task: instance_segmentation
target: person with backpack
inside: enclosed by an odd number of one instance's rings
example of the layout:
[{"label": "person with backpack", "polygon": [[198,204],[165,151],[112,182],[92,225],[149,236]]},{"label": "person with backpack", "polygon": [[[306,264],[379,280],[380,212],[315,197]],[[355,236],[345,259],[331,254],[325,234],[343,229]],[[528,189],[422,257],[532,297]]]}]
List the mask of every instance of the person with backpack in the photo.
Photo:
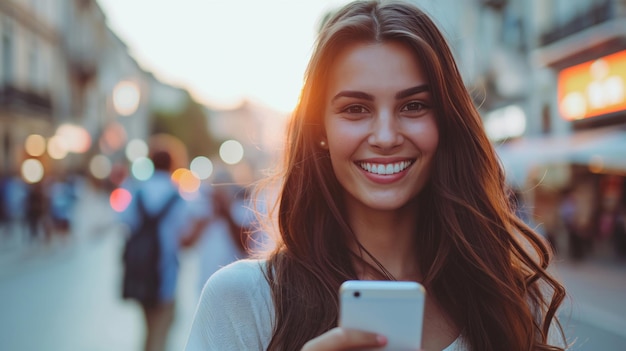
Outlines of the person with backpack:
[{"label": "person with backpack", "polygon": [[180,237],[185,232],[188,221],[186,218],[187,208],[186,202],[180,197],[177,186],[171,181],[172,158],[168,151],[157,150],[150,155],[155,171],[152,177],[147,180],[130,185],[132,200],[125,211],[121,213],[121,221],[127,225],[130,231],[123,253],[123,268],[122,297],[136,301],[140,304],[146,323],[145,351],[163,351],[167,343],[167,337],[175,315],[175,296],[178,274],[178,259]]}]

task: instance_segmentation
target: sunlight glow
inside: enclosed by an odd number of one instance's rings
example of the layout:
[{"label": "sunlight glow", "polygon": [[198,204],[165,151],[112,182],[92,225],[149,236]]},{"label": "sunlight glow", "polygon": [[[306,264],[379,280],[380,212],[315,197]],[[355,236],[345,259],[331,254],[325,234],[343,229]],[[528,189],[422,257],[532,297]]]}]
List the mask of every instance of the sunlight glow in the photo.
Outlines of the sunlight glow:
[{"label": "sunlight glow", "polygon": [[[164,82],[188,88],[193,96],[201,102],[218,108],[233,107],[243,99],[258,101],[281,112],[288,112],[292,110],[298,99],[305,69],[322,16],[328,11],[348,2],[348,0],[309,0],[295,1],[273,0],[202,1],[188,0],[165,0],[161,1],[143,0],[98,0],[112,28],[128,46],[132,54],[145,69],[152,72]],[[150,9],[150,16],[137,16],[138,13],[145,13],[146,9]],[[162,18],[167,18],[169,25],[163,27]]]}]

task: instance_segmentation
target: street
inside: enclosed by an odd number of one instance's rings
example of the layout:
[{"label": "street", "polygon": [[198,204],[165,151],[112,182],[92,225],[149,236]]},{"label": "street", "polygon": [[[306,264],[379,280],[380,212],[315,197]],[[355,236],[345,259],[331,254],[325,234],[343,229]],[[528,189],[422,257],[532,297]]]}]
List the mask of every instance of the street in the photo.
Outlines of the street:
[{"label": "street", "polygon": [[561,279],[570,295],[563,303],[560,316],[569,342],[575,341],[571,350],[584,351],[611,350],[626,350],[626,304],[624,300],[626,296],[626,264],[590,262],[576,264],[560,262],[556,267],[557,277]]},{"label": "street", "polygon": [[[73,240],[30,249],[8,260],[6,251],[0,251],[0,281],[0,349],[14,351],[78,351],[141,350],[144,329],[142,317],[138,306],[119,297],[119,289],[121,268],[120,257],[123,238],[121,229],[113,225],[113,214],[101,194],[87,192],[78,208]],[[575,265],[560,261],[555,268],[558,276],[563,280],[571,296],[563,305],[561,316],[569,341],[575,341],[572,351],[624,350],[626,343],[626,265],[588,262]],[[181,269],[175,322],[167,351],[183,350],[198,296],[197,281],[197,253],[191,249],[181,256]]]},{"label": "street", "polygon": [[[114,214],[101,194],[86,190],[77,208],[76,219],[72,242],[57,242],[37,244],[19,254],[0,251],[0,350],[23,351],[80,351],[141,350],[144,332],[143,318],[139,306],[134,303],[120,299],[122,233],[121,228],[114,226]],[[176,316],[167,350],[182,350],[193,316],[197,294],[195,252],[191,250],[180,256],[181,266]]]}]

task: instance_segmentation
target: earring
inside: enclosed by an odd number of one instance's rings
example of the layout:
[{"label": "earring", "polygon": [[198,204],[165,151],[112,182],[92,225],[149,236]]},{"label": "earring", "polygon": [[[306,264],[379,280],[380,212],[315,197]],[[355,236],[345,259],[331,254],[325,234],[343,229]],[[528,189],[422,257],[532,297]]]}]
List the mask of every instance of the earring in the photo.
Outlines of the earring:
[{"label": "earring", "polygon": [[326,149],[327,145],[326,141],[325,140],[321,140],[319,143],[320,147],[324,149]]}]

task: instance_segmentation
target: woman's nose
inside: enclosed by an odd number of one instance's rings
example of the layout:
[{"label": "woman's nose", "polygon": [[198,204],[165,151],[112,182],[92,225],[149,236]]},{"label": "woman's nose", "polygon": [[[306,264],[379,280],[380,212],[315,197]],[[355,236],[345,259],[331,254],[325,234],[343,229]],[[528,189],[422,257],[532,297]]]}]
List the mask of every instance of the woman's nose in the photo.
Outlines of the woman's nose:
[{"label": "woman's nose", "polygon": [[385,150],[394,148],[403,142],[403,137],[400,129],[399,122],[394,114],[390,112],[381,112],[376,117],[372,125],[372,129],[368,141],[373,146]]}]

